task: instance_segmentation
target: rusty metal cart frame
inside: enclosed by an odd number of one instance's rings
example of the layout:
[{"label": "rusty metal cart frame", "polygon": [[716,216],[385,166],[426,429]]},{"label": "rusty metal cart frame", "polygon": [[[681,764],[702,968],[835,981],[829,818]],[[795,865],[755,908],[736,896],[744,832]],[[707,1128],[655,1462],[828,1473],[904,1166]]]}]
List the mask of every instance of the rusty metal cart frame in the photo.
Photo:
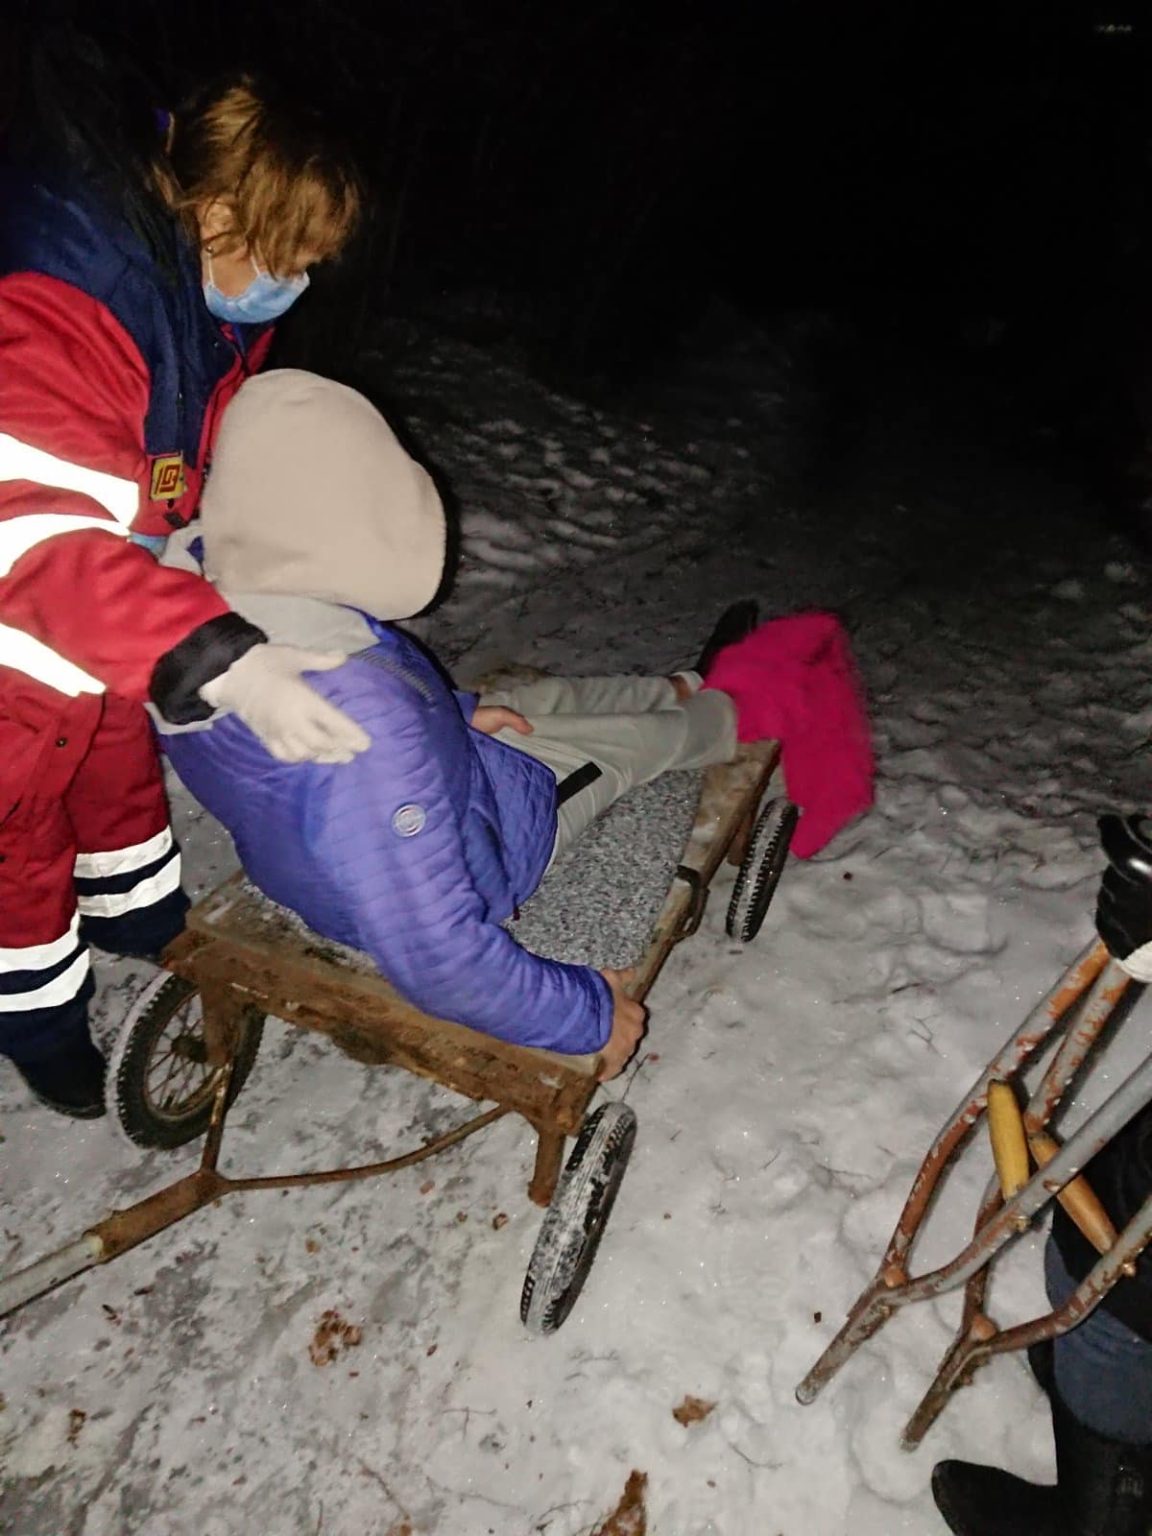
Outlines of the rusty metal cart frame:
[{"label": "rusty metal cart frame", "polygon": [[[65,1247],[0,1281],[1,1316],[86,1269],[103,1264],[227,1194],[370,1178],[394,1172],[441,1152],[514,1112],[528,1120],[538,1138],[528,1198],[547,1206],[557,1188],[566,1139],[580,1130],[598,1085],[598,1057],[571,1057],[510,1044],[420,1012],[401,998],[366,959],[359,963],[300,928],[285,912],[267,904],[236,875],[204,899],[190,914],[187,929],[165,952],[165,966],[200,992],[211,1085],[211,1115],[198,1169],[133,1206],[112,1213]],[[232,1177],[220,1172],[219,1161],[234,1072],[249,1031],[260,1028],[266,1013],[330,1037],[344,1052],[363,1063],[396,1065],[472,1099],[494,1101],[495,1106],[410,1152],[379,1162],[349,1168],[255,1177]],[[637,1001],[645,998],[673,947],[699,927],[710,883],[724,858],[739,866],[756,854],[757,813],[780,754],[776,742],[743,745],[735,762],[705,770],[694,822],[681,860],[630,989]],[[754,871],[751,882],[769,899],[780,867],[767,885]]]},{"label": "rusty metal cart frame", "polygon": [[[1090,1314],[1152,1239],[1152,1197],[1146,1202],[1118,1236],[1101,1217],[1106,1231],[1083,1229],[1102,1256],[1062,1307],[1031,1321],[1001,1330],[984,1312],[990,1266],[1000,1252],[1056,1198],[1063,1198],[1073,1219],[1083,1222],[1082,1212],[1068,1197],[1085,1165],[1152,1097],[1152,1056],[1144,1060],[1061,1147],[1047,1135],[1047,1126],[1133,983],[1098,940],[1087,947],[993,1058],[940,1131],[919,1170],[876,1274],[854,1304],[844,1325],[795,1391],[800,1404],[809,1404],[861,1345],[903,1307],[965,1287],[960,1328],[932,1382],[903,1431],[902,1444],[909,1451],[918,1445],[957,1387],[970,1381],[975,1370],[995,1355],[1025,1348],[1069,1331]],[[972,1239],[950,1261],[923,1275],[910,1275],[911,1250],[940,1185],[977,1122],[987,1113],[990,1090],[1002,1082],[1018,1088],[1020,1073],[1042,1047],[1064,1034],[1022,1114],[1022,1128],[1038,1169],[1010,1198],[1004,1199],[1000,1177],[992,1178],[979,1205]]]}]

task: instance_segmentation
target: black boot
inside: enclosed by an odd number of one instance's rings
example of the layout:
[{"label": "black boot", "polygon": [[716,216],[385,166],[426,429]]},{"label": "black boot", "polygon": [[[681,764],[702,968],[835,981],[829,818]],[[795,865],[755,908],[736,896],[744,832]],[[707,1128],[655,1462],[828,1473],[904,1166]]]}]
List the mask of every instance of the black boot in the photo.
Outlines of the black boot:
[{"label": "black boot", "polygon": [[91,974],[87,975],[78,995],[65,1003],[19,1013],[0,1014],[0,1025],[10,1025],[0,1036],[0,1055],[7,1056],[36,1097],[57,1113],[80,1119],[96,1118],[105,1114],[105,1059],[91,1040],[87,1010],[95,989]]},{"label": "black boot", "polygon": [[1053,1391],[1052,1397],[1059,1493],[1068,1510],[1068,1529],[1076,1536],[1147,1536],[1152,1525],[1152,1445],[1135,1446],[1103,1437],[1078,1422]]},{"label": "black boot", "polygon": [[759,620],[759,607],[755,600],[745,599],[730,605],[721,615],[692,669],[705,679],[720,651],[742,640],[757,627]]},{"label": "black boot", "polygon": [[941,1462],[933,1471],[932,1488],[936,1504],[955,1536],[1087,1536],[1147,1536],[1152,1525],[1152,1446],[1137,1447],[1105,1438],[1081,1425],[1053,1392],[1052,1403],[1058,1478],[1057,1487],[1041,1487],[997,1469],[956,1461]]},{"label": "black boot", "polygon": [[955,1536],[1070,1536],[1071,1528],[1064,1525],[1061,1501],[1056,1487],[1040,1487],[999,1469],[950,1459],[936,1465],[932,1474],[932,1491],[937,1507]]},{"label": "black boot", "polygon": [[72,1044],[67,1050],[33,1061],[13,1061],[14,1065],[38,1100],[56,1112],[76,1119],[92,1119],[105,1115],[105,1058],[91,1040]]}]

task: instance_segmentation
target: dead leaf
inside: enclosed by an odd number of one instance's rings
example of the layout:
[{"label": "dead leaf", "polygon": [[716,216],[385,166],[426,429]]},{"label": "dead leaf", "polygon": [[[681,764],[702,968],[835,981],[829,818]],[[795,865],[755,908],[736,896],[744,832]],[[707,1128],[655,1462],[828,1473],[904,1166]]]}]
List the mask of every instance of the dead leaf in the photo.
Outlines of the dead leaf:
[{"label": "dead leaf", "polygon": [[360,1344],[363,1330],[357,1325],[351,1324],[332,1308],[323,1313],[310,1343],[308,1352],[312,1363],[319,1368],[332,1363],[340,1353]]},{"label": "dead leaf", "polygon": [[499,1212],[492,1218],[492,1226],[494,1230],[499,1230],[505,1226],[508,1222],[509,1218],[507,1214],[503,1212]]},{"label": "dead leaf", "polygon": [[87,1415],[85,1411],[74,1408],[69,1411],[69,1424],[66,1437],[69,1444],[75,1446],[82,1428],[86,1421]]},{"label": "dead leaf", "polygon": [[320,1250],[321,1244],[315,1239],[309,1236],[305,1241],[305,1245],[306,1251],[310,1254],[315,1254]]},{"label": "dead leaf", "polygon": [[409,1521],[406,1519],[391,1526],[383,1536],[413,1536],[413,1527]]},{"label": "dead leaf", "polygon": [[431,1179],[427,1179],[419,1188],[419,1194],[425,1195],[432,1191],[435,1187],[435,1181]]},{"label": "dead leaf", "polygon": [[634,1470],[629,1474],[623,1495],[616,1509],[592,1536],[647,1536],[645,1497],[647,1474]]},{"label": "dead leaf", "polygon": [[686,1426],[703,1420],[712,1412],[716,1405],[715,1401],[708,1401],[687,1394],[678,1407],[673,1410],[673,1416],[681,1425]]}]

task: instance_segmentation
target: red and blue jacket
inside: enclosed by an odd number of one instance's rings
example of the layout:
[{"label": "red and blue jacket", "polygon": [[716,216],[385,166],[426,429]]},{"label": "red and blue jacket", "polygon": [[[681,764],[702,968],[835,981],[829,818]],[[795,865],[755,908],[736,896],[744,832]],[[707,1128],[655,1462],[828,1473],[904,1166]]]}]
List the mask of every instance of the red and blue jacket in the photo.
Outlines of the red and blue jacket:
[{"label": "red and blue jacket", "polygon": [[[247,375],[261,364],[271,339],[266,328],[246,335],[217,323],[204,305],[198,253],[175,233],[173,267],[168,271],[127,225],[77,189],[48,185],[23,171],[0,170],[0,693],[0,717],[40,716],[60,707],[90,708],[103,690],[154,703],[173,720],[206,715],[197,691],[264,635],[230,611],[211,585],[188,573],[164,568],[132,537],[159,538],[194,515],[221,411]],[[0,766],[0,820],[20,769],[7,752]]]}]

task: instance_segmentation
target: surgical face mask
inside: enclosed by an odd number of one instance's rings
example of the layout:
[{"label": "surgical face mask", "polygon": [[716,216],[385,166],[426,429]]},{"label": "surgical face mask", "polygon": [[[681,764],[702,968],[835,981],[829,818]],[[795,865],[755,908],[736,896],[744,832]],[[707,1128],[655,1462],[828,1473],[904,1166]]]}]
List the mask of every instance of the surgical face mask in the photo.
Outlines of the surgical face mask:
[{"label": "surgical face mask", "polygon": [[261,270],[252,258],[254,278],[237,296],[229,297],[222,293],[212,280],[212,259],[208,256],[209,280],[203,286],[204,298],[208,309],[217,319],[228,322],[246,324],[269,322],[284,314],[309,285],[309,275],[304,272],[295,277],[281,279]]}]

